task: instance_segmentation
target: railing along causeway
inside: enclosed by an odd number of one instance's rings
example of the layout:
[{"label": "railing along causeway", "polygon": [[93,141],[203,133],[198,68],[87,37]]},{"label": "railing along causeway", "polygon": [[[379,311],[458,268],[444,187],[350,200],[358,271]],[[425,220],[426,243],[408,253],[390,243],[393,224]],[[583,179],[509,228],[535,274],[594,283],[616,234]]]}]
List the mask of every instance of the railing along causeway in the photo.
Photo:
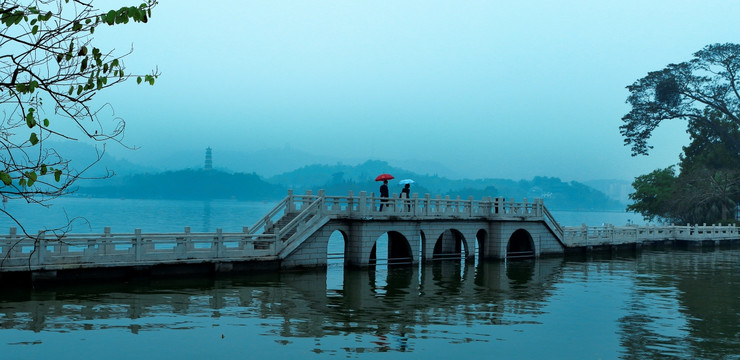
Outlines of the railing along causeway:
[{"label": "railing along causeway", "polygon": [[609,224],[598,226],[564,227],[564,243],[569,246],[617,245],[621,244],[668,240],[691,241],[706,241],[735,240],[740,239],[739,228],[734,225],[687,225],[683,226],[669,225],[659,226],[655,225],[643,226],[632,225],[624,226],[616,226]]},{"label": "railing along causeway", "polygon": [[247,260],[268,260],[276,254],[275,236],[271,234],[257,235],[246,232],[236,233],[226,233],[219,229],[214,233],[192,233],[188,227],[181,233],[155,233],[143,234],[139,228],[132,233],[111,234],[109,228],[102,234],[68,234],[52,238],[43,234],[35,238],[17,235],[14,228],[11,228],[11,234],[0,238],[0,271],[55,270],[75,268],[148,265],[174,263],[187,263],[208,261]]}]

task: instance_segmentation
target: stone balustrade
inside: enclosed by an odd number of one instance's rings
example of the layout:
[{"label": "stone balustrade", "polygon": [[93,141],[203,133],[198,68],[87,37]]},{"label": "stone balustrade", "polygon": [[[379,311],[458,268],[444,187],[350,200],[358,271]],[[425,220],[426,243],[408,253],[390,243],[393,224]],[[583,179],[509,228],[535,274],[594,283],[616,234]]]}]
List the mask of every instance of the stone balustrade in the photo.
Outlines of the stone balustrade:
[{"label": "stone balustrade", "polygon": [[276,252],[274,235],[258,235],[250,234],[246,231],[239,233],[225,233],[219,229],[214,233],[193,233],[186,227],[182,233],[159,233],[143,234],[139,228],[132,233],[111,233],[109,228],[102,234],[66,234],[59,237],[41,233],[36,238],[17,234],[15,228],[11,228],[10,234],[0,237],[0,271],[58,270],[74,268],[87,268],[205,262],[206,261],[225,261],[272,260]]},{"label": "stone balustrade", "polygon": [[740,239],[739,228],[734,225],[723,226],[719,225],[691,225],[679,226],[673,225],[659,226],[655,225],[643,226],[632,225],[624,226],[607,225],[601,226],[564,227],[564,244],[571,247],[603,245],[616,245],[666,240],[693,241],[705,241],[736,240]]},{"label": "stone balustrade", "polygon": [[[355,218],[379,217],[388,216],[426,218],[515,218],[540,219],[544,216],[545,210],[542,199],[535,199],[531,201],[526,198],[518,202],[513,199],[487,197],[477,201],[471,197],[464,199],[438,195],[433,197],[429,193],[421,197],[416,192],[409,198],[400,198],[396,197],[382,198],[373,193],[361,192],[357,195],[350,192],[348,196],[326,196],[321,189],[315,196],[310,190],[304,195],[293,194],[290,190],[287,198],[278,206],[286,206],[288,212],[296,212],[310,205],[318,199],[322,199],[323,205],[321,211],[322,213]],[[382,203],[383,209],[379,209]]]}]

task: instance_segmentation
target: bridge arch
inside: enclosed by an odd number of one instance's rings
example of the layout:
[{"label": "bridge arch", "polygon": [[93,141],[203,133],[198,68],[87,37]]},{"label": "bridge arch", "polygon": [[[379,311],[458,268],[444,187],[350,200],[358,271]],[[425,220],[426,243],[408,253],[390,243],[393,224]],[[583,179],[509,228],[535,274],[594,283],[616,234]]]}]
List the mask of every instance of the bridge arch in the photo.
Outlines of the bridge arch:
[{"label": "bridge arch", "polygon": [[401,232],[395,231],[389,231],[377,238],[370,252],[369,265],[375,265],[378,261],[378,250],[382,251],[386,250],[379,246],[378,240],[382,240],[383,235],[387,236],[387,258],[388,264],[408,264],[413,263],[414,259],[410,243],[406,237]]},{"label": "bridge arch", "polygon": [[[342,229],[334,229],[330,234],[328,239],[326,251],[327,261],[327,267],[343,273],[348,261],[347,251],[349,242],[347,233]],[[344,286],[344,276],[326,276],[326,287],[327,291],[340,291]]]},{"label": "bridge arch", "polygon": [[452,259],[454,258],[459,259],[463,254],[463,246],[467,254],[469,248],[465,242],[465,237],[459,230],[452,228],[443,231],[439,236],[435,242],[432,255],[432,259]]},{"label": "bridge arch", "polygon": [[507,244],[506,259],[525,258],[530,258],[535,257],[535,250],[533,238],[527,230],[523,229],[518,229],[511,235]]},{"label": "bridge arch", "polygon": [[329,236],[327,247],[327,265],[331,266],[342,265],[346,264],[348,244],[348,235],[343,229],[334,229]]}]

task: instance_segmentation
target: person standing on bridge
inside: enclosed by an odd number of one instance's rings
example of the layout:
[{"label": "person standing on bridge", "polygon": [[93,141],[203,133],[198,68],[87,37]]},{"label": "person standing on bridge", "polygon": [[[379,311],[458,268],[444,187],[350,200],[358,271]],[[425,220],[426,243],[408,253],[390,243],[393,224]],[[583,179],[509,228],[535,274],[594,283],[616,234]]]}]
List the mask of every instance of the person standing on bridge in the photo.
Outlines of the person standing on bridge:
[{"label": "person standing on bridge", "polygon": [[400,198],[405,199],[407,200],[403,200],[406,204],[406,210],[410,212],[410,201],[407,199],[410,199],[410,184],[406,183],[401,191],[400,196]]},{"label": "person standing on bridge", "polygon": [[380,187],[380,192],[381,202],[379,210],[382,211],[384,206],[387,201],[388,196],[389,198],[389,194],[388,185],[387,187],[388,181],[384,180],[382,185]]}]

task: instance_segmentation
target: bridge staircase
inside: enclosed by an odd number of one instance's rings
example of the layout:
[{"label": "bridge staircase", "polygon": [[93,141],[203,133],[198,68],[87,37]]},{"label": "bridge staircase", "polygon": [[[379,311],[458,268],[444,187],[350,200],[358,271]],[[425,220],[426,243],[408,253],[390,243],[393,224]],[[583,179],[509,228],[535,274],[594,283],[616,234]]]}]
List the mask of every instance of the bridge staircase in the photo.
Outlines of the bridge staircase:
[{"label": "bridge staircase", "polygon": [[546,225],[559,242],[565,247],[565,236],[563,227],[557,222],[547,208],[543,205],[542,207],[543,211],[543,218]]},{"label": "bridge staircase", "polygon": [[289,255],[318,230],[332,219],[331,215],[322,212],[324,201],[324,196],[314,196],[310,202],[303,202],[300,210],[296,207],[291,196],[288,197],[276,205],[266,216],[261,219],[250,229],[249,234],[255,234],[261,231],[263,235],[274,235],[275,249],[278,258],[283,259]]}]

